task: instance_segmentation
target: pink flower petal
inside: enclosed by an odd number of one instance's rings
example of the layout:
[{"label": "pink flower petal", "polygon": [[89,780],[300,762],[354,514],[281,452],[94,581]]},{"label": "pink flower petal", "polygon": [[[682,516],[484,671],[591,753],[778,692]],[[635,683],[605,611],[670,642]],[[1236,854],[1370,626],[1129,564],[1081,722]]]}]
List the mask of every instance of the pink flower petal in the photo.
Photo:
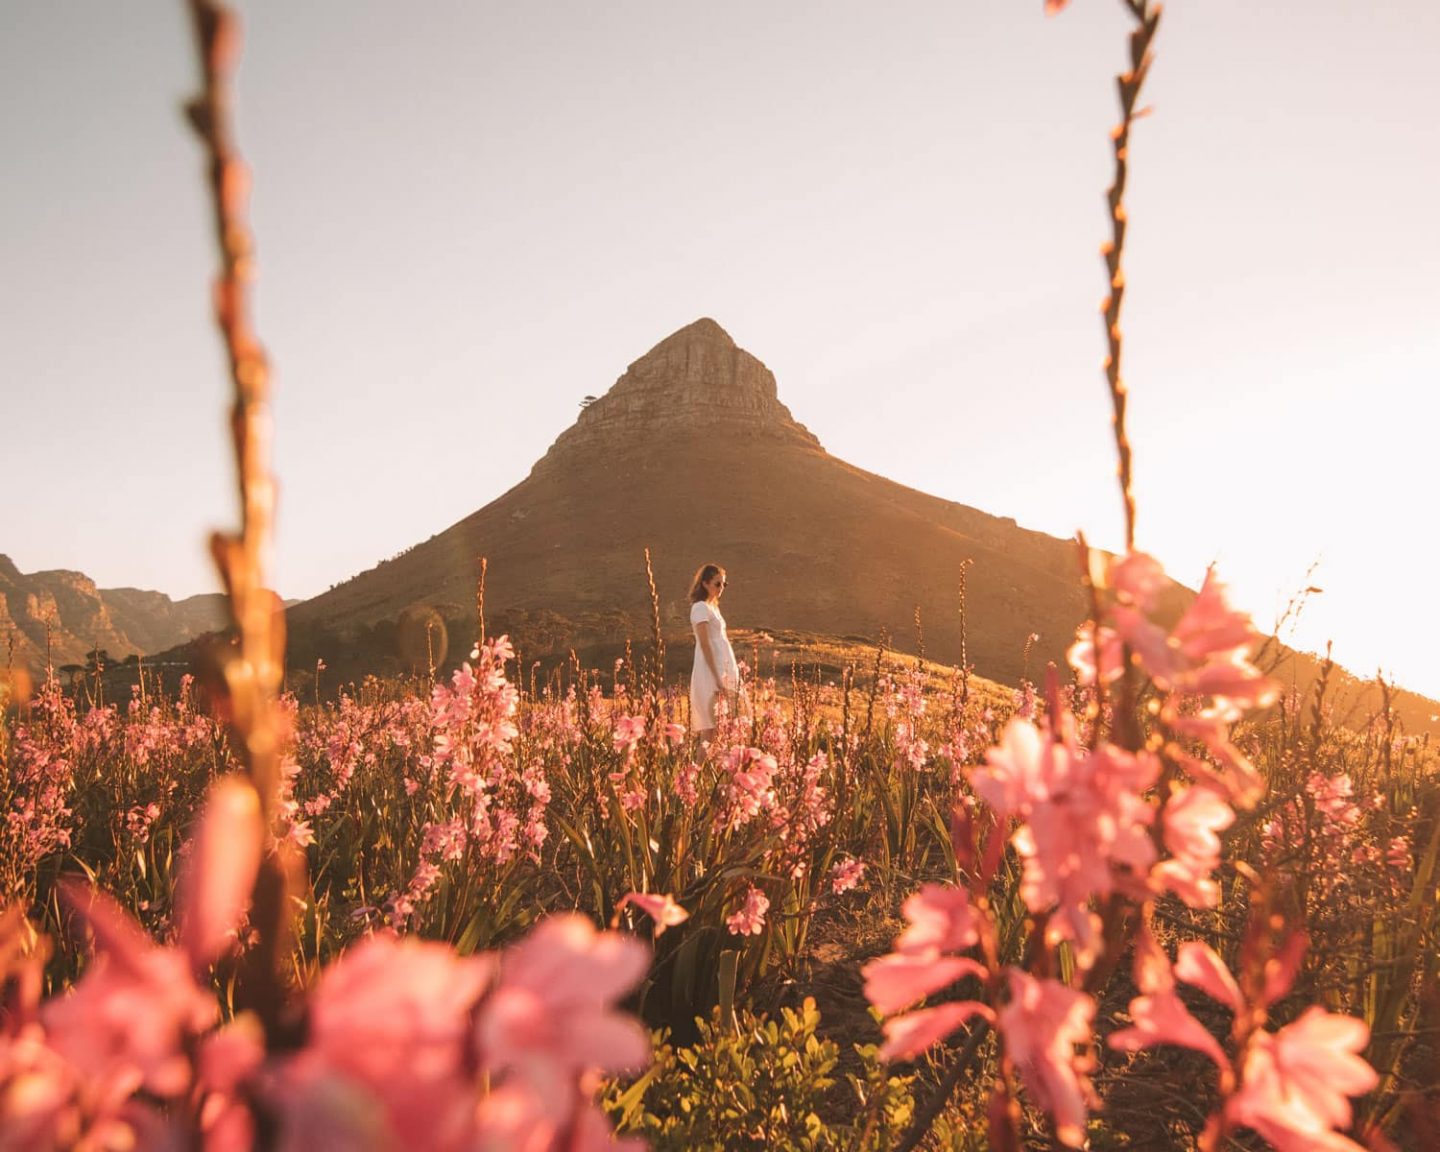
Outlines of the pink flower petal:
[{"label": "pink flower petal", "polygon": [[1333,1127],[1348,1127],[1351,1122],[1351,1108],[1346,1097],[1361,1095],[1374,1089],[1379,1081],[1377,1073],[1360,1055],[1369,1043],[1370,1031],[1364,1021],[1354,1017],[1331,1013],[1318,1006],[1311,1006],[1293,1023],[1280,1030],[1274,1037],[1276,1060],[1296,1092],[1304,1096],[1315,1113]]},{"label": "pink flower petal", "polygon": [[1114,1032],[1107,1041],[1111,1047],[1123,1051],[1133,1051],[1162,1044],[1172,1044],[1204,1052],[1223,1070],[1229,1068],[1229,1062],[1215,1037],[1195,1018],[1173,992],[1134,998],[1128,1007],[1134,1026]]},{"label": "pink flower petal", "polygon": [[1169,688],[1185,669],[1185,664],[1167,632],[1148,619],[1140,610],[1118,605],[1112,611],[1111,618],[1119,635],[1132,651],[1150,677],[1163,687]]},{"label": "pink flower petal", "polygon": [[1037,1104],[1054,1120],[1057,1139],[1068,1147],[1080,1147],[1084,1144],[1087,1104],[1093,1097],[1087,1074],[1093,1060],[1076,1056],[1077,1047],[1088,1048],[1092,1042],[1091,1022],[1095,1012],[1095,1001],[1085,993],[1051,980],[1039,980],[1022,971],[1009,969],[1011,1000],[998,1012],[998,1026],[1004,1038],[1006,1050],[1020,1071],[1025,1086]]},{"label": "pink flower petal", "polygon": [[626,935],[599,932],[589,920],[573,913],[545,917],[526,937],[506,951],[503,962],[505,983],[544,991],[557,1005],[611,1003],[630,991],[648,971],[651,955],[647,946]]},{"label": "pink flower petal", "polygon": [[1135,605],[1143,611],[1148,611],[1154,604],[1157,595],[1169,582],[1160,563],[1147,553],[1133,551],[1113,560],[1110,566],[1109,581],[1122,602]]},{"label": "pink flower petal", "polygon": [[896,941],[896,949],[903,952],[924,952],[933,949],[945,952],[960,951],[972,946],[978,941],[978,922],[967,891],[952,885],[927,883],[905,900],[902,910],[909,925]]},{"label": "pink flower petal", "polygon": [[231,1092],[256,1072],[264,1061],[264,1032],[254,1014],[244,1013],[220,1030],[206,1037],[200,1044],[198,1066],[200,1082],[207,1090]]},{"label": "pink flower petal", "polygon": [[1002,822],[1010,816],[1024,814],[1035,802],[1048,799],[1052,781],[1067,774],[1067,749],[1047,740],[1033,723],[1022,719],[1011,719],[1002,733],[1000,742],[986,752],[986,765],[971,772],[971,783],[975,790],[995,811]]},{"label": "pink flower petal", "polygon": [[569,1058],[581,1069],[601,1068],[610,1073],[636,1072],[645,1068],[651,1059],[650,1035],[637,1019],[611,1010],[581,1013],[564,1021],[564,1041]]},{"label": "pink flower petal", "polygon": [[670,894],[650,894],[631,891],[622,897],[616,907],[617,913],[628,904],[636,906],[650,916],[655,925],[655,937],[660,936],[666,928],[680,924],[689,918],[689,912],[675,902]]},{"label": "pink flower petal", "polygon": [[866,964],[862,969],[865,997],[881,1014],[889,1015],[897,1012],[966,976],[973,975],[983,978],[987,976],[987,969],[972,959],[934,954],[928,956],[905,954],[888,954]]},{"label": "pink flower petal", "polygon": [[1214,655],[1246,650],[1256,637],[1249,615],[1231,608],[1228,601],[1228,589],[1218,578],[1213,565],[1207,572],[1201,589],[1174,629],[1173,635],[1188,659],[1197,664]]},{"label": "pink flower petal", "polygon": [[231,941],[233,931],[248,906],[261,858],[264,831],[258,795],[249,781],[237,776],[219,778],[212,786],[191,850],[177,884],[177,913],[181,939],[195,966],[202,967],[213,961]]},{"label": "pink flower petal", "polygon": [[131,975],[144,975],[145,959],[154,945],[128,913],[109,895],[73,877],[63,877],[58,883],[63,899],[86,924],[94,935],[97,951],[104,953]]},{"label": "pink flower petal", "polygon": [[888,1061],[911,1060],[954,1032],[975,1015],[994,1023],[994,1013],[987,1005],[973,1000],[948,1003],[906,1014],[887,1021],[884,1026],[886,1040],[879,1053],[881,1059]]},{"label": "pink flower petal", "polygon": [[1187,941],[1179,946],[1174,972],[1177,978],[1202,990],[1213,999],[1239,1013],[1245,1010],[1243,996],[1227,966],[1208,944],[1200,941]]}]

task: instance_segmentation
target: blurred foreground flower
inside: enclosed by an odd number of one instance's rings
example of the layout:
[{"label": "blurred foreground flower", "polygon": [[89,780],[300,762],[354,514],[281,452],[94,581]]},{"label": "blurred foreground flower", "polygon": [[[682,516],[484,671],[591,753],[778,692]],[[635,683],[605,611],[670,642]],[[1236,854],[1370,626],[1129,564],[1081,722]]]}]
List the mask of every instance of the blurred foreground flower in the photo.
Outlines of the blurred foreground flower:
[{"label": "blurred foreground flower", "polygon": [[[1283,1152],[1360,1152],[1361,1146],[1334,1130],[1350,1126],[1353,1112],[1347,1097],[1362,1095],[1376,1087],[1380,1078],[1360,1054],[1369,1043],[1369,1028],[1363,1021],[1310,1005],[1295,1021],[1272,1033],[1263,1028],[1269,1007],[1289,991],[1303,956],[1303,938],[1296,936],[1261,968],[1259,987],[1246,993],[1212,947],[1196,940],[1181,944],[1173,967],[1146,928],[1136,945],[1135,978],[1143,994],[1130,1002],[1131,1027],[1110,1035],[1109,1046],[1128,1052],[1168,1043],[1204,1052],[1219,1068],[1224,1109],[1211,1123],[1209,1147],[1219,1147],[1228,1126],[1250,1127]],[[1189,983],[1234,1012],[1238,1057],[1232,1063],[1218,1043],[1179,1000],[1174,981]]]},{"label": "blurred foreground flower", "polygon": [[[645,975],[651,954],[643,944],[574,915],[551,916],[504,953],[458,956],[446,945],[380,934],[359,941],[322,972],[303,1002],[303,1027],[267,1036],[256,1017],[243,1011],[221,1029],[221,1008],[210,986],[209,966],[230,951],[261,862],[264,836],[255,789],[241,777],[225,777],[214,783],[178,885],[178,937],[174,945],[156,945],[110,897],[77,883],[66,884],[65,898],[94,937],[95,958],[71,990],[41,1002],[44,947],[15,908],[0,918],[0,985],[9,997],[0,1016],[0,1147],[203,1147],[212,1152],[247,1149],[267,1130],[281,1149],[595,1149],[615,1146],[608,1125],[592,1101],[599,1074],[640,1071],[650,1060],[649,1036],[639,1022],[613,1008]],[[673,901],[663,898],[651,909],[660,924],[685,917]]]}]

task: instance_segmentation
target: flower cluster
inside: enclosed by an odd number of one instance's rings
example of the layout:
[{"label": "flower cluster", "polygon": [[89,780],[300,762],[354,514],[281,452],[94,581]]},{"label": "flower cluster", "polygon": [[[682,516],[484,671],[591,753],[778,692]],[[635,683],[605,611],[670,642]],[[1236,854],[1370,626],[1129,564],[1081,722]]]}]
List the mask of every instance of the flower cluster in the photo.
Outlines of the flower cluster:
[{"label": "flower cluster", "polygon": [[[1228,1127],[1251,1127],[1281,1152],[1361,1152],[1361,1146],[1334,1130],[1350,1127],[1353,1112],[1347,1097],[1362,1095],[1375,1087],[1379,1077],[1360,1055],[1369,1041],[1369,1029],[1362,1021],[1310,1005],[1296,1020],[1273,1033],[1263,1028],[1269,1009],[1290,989],[1303,955],[1304,937],[1295,936],[1242,987],[1210,945],[1195,940],[1181,944],[1173,965],[1146,928],[1137,940],[1133,972],[1140,995],[1130,1002],[1131,1026],[1110,1035],[1109,1045],[1126,1052],[1170,1043],[1207,1054],[1218,1068],[1225,1102],[1222,1113],[1212,1121],[1215,1144]],[[1232,1035],[1238,1052],[1233,1062],[1206,1028],[1190,1012],[1176,992],[1176,980],[1195,987],[1233,1013]]]},{"label": "flower cluster", "polygon": [[44,951],[17,908],[0,918],[0,984],[16,988],[16,1000],[0,1021],[0,1122],[8,1145],[110,1147],[202,1146],[214,1152],[251,1148],[261,1127],[278,1133],[278,1147],[425,1148],[612,1148],[609,1126],[591,1102],[596,1072],[639,1071],[649,1060],[649,1037],[639,1023],[613,1009],[649,967],[649,951],[632,938],[596,930],[583,916],[551,916],[504,953],[458,956],[447,946],[383,934],[367,937],[321,973],[306,999],[304,1040],[297,1048],[264,1033],[256,1016],[243,1010],[225,1025],[207,972],[234,949],[234,929],[250,898],[265,841],[257,796],[247,781],[228,776],[214,786],[179,884],[177,941],[156,945],[108,896],[72,884],[66,898],[92,932],[97,956],[71,990],[45,1001],[40,997]]},{"label": "flower cluster", "polygon": [[[1080,982],[1066,982],[1015,965],[999,971],[996,924],[983,899],[1000,859],[993,847],[1013,824],[1009,841],[1021,863],[1020,898],[1042,928],[1043,958],[1064,943],[1080,979],[1120,940],[1107,938],[1105,914],[1121,900],[1149,909],[1156,895],[1169,892],[1194,908],[1215,907],[1222,832],[1235,820],[1234,805],[1252,805],[1262,792],[1259,776],[1231,739],[1231,726],[1246,710],[1273,701],[1276,689],[1247,658],[1256,636],[1247,617],[1233,609],[1213,571],[1174,627],[1166,629],[1152,619],[1166,578],[1153,558],[1133,552],[1092,573],[1106,616],[1082,630],[1070,656],[1082,684],[1100,692],[1108,686],[1135,692],[1140,673],[1153,694],[1154,737],[1128,745],[1106,738],[1092,716],[1088,743],[1079,739],[1079,725],[1053,687],[1045,723],[1017,714],[967,780],[997,821],[983,862],[970,878],[979,903],[963,888],[928,885],[905,901],[906,928],[890,953],[864,967],[865,995],[886,1020],[886,1058],[911,1059],[976,1017],[997,1029],[1003,1041],[1003,1067],[1018,1076],[1032,1100],[1051,1116],[1060,1143],[1081,1147],[1092,1090],[1094,999]],[[1351,1122],[1347,1096],[1373,1088],[1375,1075],[1356,1054],[1369,1038],[1363,1022],[1313,1009],[1274,1036],[1259,1027],[1265,1011],[1289,986],[1300,957],[1293,947],[1271,965],[1262,989],[1244,997],[1205,944],[1185,944],[1173,975],[1203,987],[1237,1014],[1234,1061],[1174,996],[1172,970],[1146,929],[1137,947],[1136,980],[1143,994],[1130,1005],[1134,1025],[1110,1039],[1124,1050],[1170,1041],[1205,1050],[1222,1067],[1224,1104],[1218,1123],[1251,1127],[1282,1148],[1353,1146],[1333,1129]],[[905,1011],[966,977],[980,980],[983,997]],[[1343,828],[1355,821],[1345,794],[1333,786],[1316,804]],[[958,808],[957,835],[974,829],[971,808]],[[1306,1042],[1325,1044],[1325,1051],[1302,1057]],[[1308,1081],[1311,1076],[1332,1076],[1330,1087]],[[985,960],[963,954],[978,947]]]},{"label": "flower cluster", "polygon": [[392,922],[403,927],[428,898],[443,869],[470,857],[475,864],[506,865],[521,854],[536,854],[550,834],[544,817],[551,797],[550,785],[538,763],[523,763],[514,755],[513,742],[520,733],[516,721],[519,694],[505,676],[505,663],[514,657],[507,638],[501,637],[475,649],[447,684],[439,683],[432,690],[429,715],[431,754],[420,757],[416,774],[425,778],[435,815],[424,825],[418,863],[406,890],[393,896],[389,912]]}]

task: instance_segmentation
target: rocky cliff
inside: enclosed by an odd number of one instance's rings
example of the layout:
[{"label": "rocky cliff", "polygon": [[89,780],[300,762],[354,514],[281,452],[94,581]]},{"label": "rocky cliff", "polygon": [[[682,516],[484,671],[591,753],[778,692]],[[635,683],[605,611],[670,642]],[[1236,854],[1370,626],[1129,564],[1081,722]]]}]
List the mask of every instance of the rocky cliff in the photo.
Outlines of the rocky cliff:
[{"label": "rocky cliff", "polygon": [[788,408],[779,401],[775,377],[759,359],[737,346],[727,332],[712,319],[702,318],[669,336],[632,364],[607,392],[584,407],[574,425],[563,433],[535,467],[535,474],[559,466],[574,452],[597,448],[610,449],[629,443],[648,444],[659,438],[698,432],[725,438],[754,439],[823,451],[817,438],[793,418]]},{"label": "rocky cliff", "polygon": [[23,574],[8,556],[0,555],[0,656],[13,645],[14,655],[39,669],[48,655],[55,667],[84,662],[86,654],[97,647],[108,652],[113,660],[165,650],[223,626],[224,599],[217,594],[191,597],[177,602],[162,593],[128,588],[102,590],[84,573],[62,569]]}]

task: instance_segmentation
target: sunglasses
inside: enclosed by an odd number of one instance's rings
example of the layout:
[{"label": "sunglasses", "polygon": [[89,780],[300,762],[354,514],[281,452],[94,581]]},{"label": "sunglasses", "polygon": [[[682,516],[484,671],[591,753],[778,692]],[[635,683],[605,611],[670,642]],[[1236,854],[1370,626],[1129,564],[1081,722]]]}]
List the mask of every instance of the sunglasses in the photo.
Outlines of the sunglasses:
[{"label": "sunglasses", "polygon": [[711,581],[712,584],[718,583],[721,588],[724,588],[728,586],[728,580],[719,578],[716,578]]}]

